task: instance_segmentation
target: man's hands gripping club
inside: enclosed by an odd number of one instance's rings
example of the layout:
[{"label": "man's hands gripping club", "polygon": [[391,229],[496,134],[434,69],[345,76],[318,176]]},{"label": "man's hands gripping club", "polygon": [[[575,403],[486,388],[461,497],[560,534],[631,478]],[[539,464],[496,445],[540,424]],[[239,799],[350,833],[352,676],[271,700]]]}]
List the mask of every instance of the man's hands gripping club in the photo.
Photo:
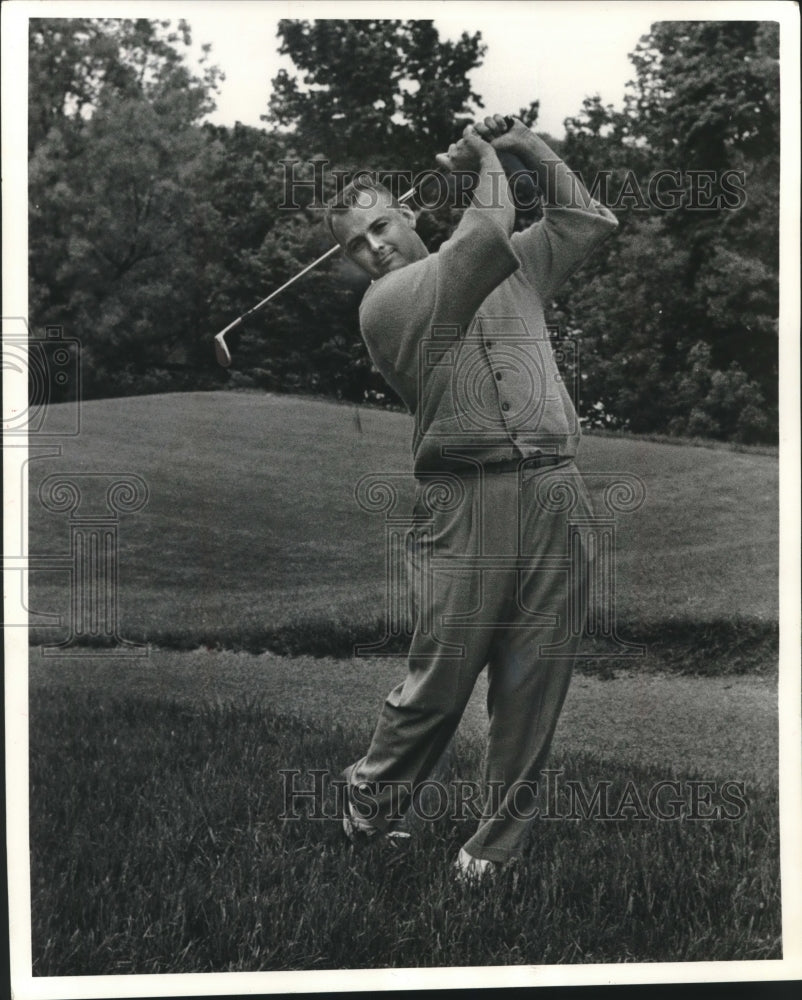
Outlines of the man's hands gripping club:
[{"label": "man's hands gripping club", "polygon": [[[526,128],[517,120],[497,114],[485,118],[483,122],[479,122],[466,126],[461,139],[450,145],[447,152],[436,156],[437,165],[446,172],[478,170],[485,145],[491,144],[495,150],[498,146],[498,140],[516,125],[528,132]],[[514,152],[513,145],[507,144],[507,148]],[[476,142],[477,135],[482,142]]]},{"label": "man's hands gripping club", "polygon": [[460,139],[450,145],[447,152],[436,156],[436,164],[446,172],[472,173],[478,177],[473,190],[473,204],[491,213],[508,234],[512,232],[515,220],[515,208],[509,192],[504,170],[494,148],[494,143],[509,130],[512,119],[505,119],[501,114],[487,117],[481,124],[466,126]]}]

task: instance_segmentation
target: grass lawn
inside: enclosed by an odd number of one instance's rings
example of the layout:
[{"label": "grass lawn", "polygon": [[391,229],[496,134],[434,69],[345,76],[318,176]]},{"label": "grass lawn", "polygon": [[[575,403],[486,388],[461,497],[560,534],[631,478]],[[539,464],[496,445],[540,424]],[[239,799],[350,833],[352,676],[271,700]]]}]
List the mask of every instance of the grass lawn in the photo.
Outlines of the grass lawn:
[{"label": "grass lawn", "polygon": [[[643,764],[617,765],[595,754],[555,755],[549,767],[561,774],[553,806],[536,821],[529,849],[515,880],[511,873],[487,888],[455,884],[449,867],[474,821],[430,801],[425,808],[432,821],[414,823],[415,845],[407,858],[394,862],[372,846],[360,853],[347,846],[337,818],[338,795],[331,779],[364,749],[363,730],[281,713],[254,704],[212,709],[129,697],[98,697],[97,692],[37,690],[31,702],[32,943],[35,975],[86,975],[144,973],[769,959],[781,957],[777,790],[743,788],[740,807],[721,812],[724,773],[677,771]],[[440,780],[453,792],[455,779],[474,781],[479,775],[481,741],[462,740]],[[609,781],[605,809],[584,808],[565,796],[570,781],[581,781],[588,803],[594,788]],[[325,770],[317,797],[288,799],[286,788],[311,789],[310,769]],[[711,806],[693,807],[694,779],[715,785]],[[656,806],[647,806],[650,790],[669,777],[678,783]],[[674,816],[668,799],[682,803]]]},{"label": "grass lawn", "polygon": [[[614,669],[574,679],[549,766],[588,791],[607,781],[614,804],[632,787],[645,802],[657,782],[678,781],[682,807],[672,819],[626,809],[607,819],[567,812],[535,821],[531,845],[517,876],[478,891],[455,884],[448,868],[473,821],[450,815],[418,824],[412,854],[394,865],[381,851],[354,852],[341,837],[335,788],[328,784],[315,802],[324,815],[287,815],[281,771],[324,769],[331,778],[363,752],[380,701],[403,668],[403,660],[351,658],[352,645],[380,635],[384,595],[383,517],[359,510],[353,487],[366,473],[402,473],[401,510],[411,501],[409,418],[289,396],[218,392],[95,401],[83,404],[81,437],[65,441],[62,458],[31,462],[31,555],[68,554],[69,518],[43,510],[36,491],[46,474],[136,473],[149,484],[148,506],[120,522],[120,598],[123,636],[152,643],[148,659],[44,658],[32,649],[30,669],[30,817],[34,975],[60,975],[759,959],[780,958],[779,843],[776,779],[777,461],[771,456],[606,437],[587,437],[579,460],[598,502],[602,473],[635,473],[647,488],[643,508],[618,518],[618,619],[623,637],[648,644],[649,656],[611,680]],[[443,780],[479,778],[484,734],[481,679]],[[742,780],[744,809],[732,818],[693,816],[693,781],[715,785]],[[33,574],[31,606],[67,614],[70,593],[63,573]],[[38,629],[32,643],[55,642],[65,634]]]},{"label": "grass lawn", "polygon": [[[31,554],[67,554],[68,517],[43,510],[35,491],[41,479],[55,472],[131,472],[146,480],[150,494],[145,510],[122,518],[120,529],[120,602],[123,635],[171,648],[213,647],[347,656],[355,641],[368,641],[380,634],[384,595],[384,528],[382,516],[363,512],[354,500],[354,484],[367,473],[403,473],[400,509],[407,512],[411,502],[410,417],[297,397],[250,393],[216,392],[147,396],[82,403],[82,434],[65,440],[63,457],[31,463]],[[764,669],[777,655],[778,474],[776,457],[607,437],[586,436],[579,460],[598,501],[601,485],[595,474],[625,472],[642,478],[647,500],[636,513],[618,515],[617,606],[621,635],[648,644],[655,654],[691,667],[728,659],[741,670]],[[67,574],[50,571],[32,574],[31,605],[35,610],[68,613]],[[39,629],[32,641],[58,641],[66,632]],[[69,408],[65,405],[53,414],[68,424]]]},{"label": "grass lawn", "polygon": [[[621,670],[613,676],[578,673],[572,681],[555,736],[555,751],[568,754],[601,754],[618,768],[634,763],[659,765],[668,774],[696,769],[761,786],[776,787],[778,768],[777,682],[772,675],[683,676],[640,670]],[[405,658],[338,658],[206,650],[183,651],[152,649],[148,658],[116,660],[102,657],[45,658],[30,651],[29,680],[31,692],[79,692],[102,701],[115,697],[177,704],[195,713],[209,707],[246,707],[258,701],[282,716],[301,712],[306,720],[325,727],[335,718],[361,730],[366,744],[386,695],[406,674]],[[486,705],[487,677],[481,674],[459,727],[467,741],[485,741],[488,724]]]}]

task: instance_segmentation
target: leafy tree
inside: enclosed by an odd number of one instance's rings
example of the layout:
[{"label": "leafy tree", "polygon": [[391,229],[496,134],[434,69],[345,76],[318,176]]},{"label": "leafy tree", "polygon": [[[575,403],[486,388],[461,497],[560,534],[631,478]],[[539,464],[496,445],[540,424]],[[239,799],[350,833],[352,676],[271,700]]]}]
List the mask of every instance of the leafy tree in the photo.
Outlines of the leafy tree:
[{"label": "leafy tree", "polygon": [[[183,23],[177,36],[169,31],[169,22],[52,20],[32,23],[31,119],[34,142],[29,167],[30,233],[30,315],[34,325],[62,324],[82,340],[86,388],[90,394],[109,393],[123,382],[134,391],[145,370],[166,364],[172,351],[199,357],[198,331],[205,328],[206,275],[215,255],[216,214],[203,193],[213,154],[196,122],[209,109],[216,71],[211,70],[201,79],[191,74],[172,45],[178,38],[188,45],[188,30]],[[45,70],[49,64],[55,68],[52,80]]]},{"label": "leafy tree", "polygon": [[654,24],[649,35],[642,38],[631,58],[637,73],[637,87],[626,103],[633,135],[646,138],[653,149],[664,154],[675,151],[699,167],[718,171],[737,164],[741,157],[760,158],[775,154],[779,144],[779,27],[776,22],[700,21],[693,22],[667,21]]},{"label": "leafy tree", "polygon": [[[770,22],[660,22],[642,39],[632,57],[638,76],[620,112],[595,97],[586,100],[579,115],[566,121],[565,157],[590,180],[600,168],[610,170],[606,192],[621,222],[619,233],[584,269],[585,285],[572,284],[558,304],[569,322],[582,324],[587,417],[602,411],[606,420],[636,430],[664,430],[748,439],[770,436],[776,426],[777,371],[779,130],[777,26]],[[679,196],[675,208],[664,209],[649,199],[649,183],[658,170],[676,170]],[[746,196],[722,202],[721,177],[745,178]],[[704,386],[692,374],[700,365],[699,344],[706,345]],[[704,210],[705,186],[719,197],[718,207]],[[621,198],[627,190],[644,194],[642,198]]]},{"label": "leafy tree", "polygon": [[287,20],[279,21],[280,53],[291,57],[301,74],[300,78],[283,70],[274,78],[268,113],[263,120],[292,132],[294,145],[305,160],[320,154],[339,166],[418,170],[429,167],[446,138],[455,134],[459,121],[483,106],[480,97],[471,90],[468,74],[479,65],[486,49],[479,34],[463,33],[457,42],[441,41],[432,20]]},{"label": "leafy tree", "polygon": [[[655,165],[681,166],[686,176],[686,203],[691,210],[666,213],[665,224],[689,251],[687,283],[709,322],[704,336],[712,346],[714,363],[724,367],[734,360],[756,379],[769,400],[776,400],[779,231],[779,36],[776,22],[732,22],[662,22],[653,26],[651,36],[641,42],[632,58],[638,72],[638,89],[627,105],[631,136],[651,149]],[[743,172],[746,195],[733,209],[698,210],[699,196],[688,177],[691,170],[704,171],[717,180],[728,170]]]},{"label": "leafy tree", "polygon": [[69,155],[69,142],[60,130],[52,130],[30,162],[30,184],[36,198],[31,207],[31,253],[32,303],[38,323],[65,323],[84,341],[90,388],[101,389],[101,382],[129,363],[141,370],[165,361],[171,352],[195,339],[189,333],[200,325],[204,294],[202,276],[206,248],[213,245],[216,217],[200,193],[203,181],[205,147],[199,131],[184,123],[174,108],[114,97],[101,99],[100,106],[81,131],[81,145],[76,155]]},{"label": "leafy tree", "polygon": [[[29,23],[29,152],[33,152],[54,125],[88,117],[96,106],[102,93],[154,101],[165,94],[183,92],[188,120],[197,120],[214,107],[212,95],[222,74],[215,66],[204,67],[201,78],[194,76],[183,62],[192,40],[188,23],[181,19],[173,29],[170,21],[105,18],[32,18]],[[204,47],[204,64],[210,47]]]}]

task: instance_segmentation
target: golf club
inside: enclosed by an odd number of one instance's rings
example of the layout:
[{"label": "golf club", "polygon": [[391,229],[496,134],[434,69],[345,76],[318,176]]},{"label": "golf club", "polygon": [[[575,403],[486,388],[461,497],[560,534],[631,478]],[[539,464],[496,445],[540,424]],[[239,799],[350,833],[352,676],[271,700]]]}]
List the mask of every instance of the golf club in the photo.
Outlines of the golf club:
[{"label": "golf club", "polygon": [[[336,244],[327,251],[242,315],[217,334],[214,339],[215,352],[218,363],[224,367],[229,367],[232,361],[232,357],[225,341],[225,335],[240,325],[248,318],[260,311],[264,306],[307,273],[319,265],[340,250],[340,246]],[[415,194],[416,189],[413,188],[397,199],[399,204],[406,202]]]},{"label": "golf club", "polygon": [[[214,339],[214,345],[217,362],[224,367],[229,367],[232,362],[232,357],[225,340],[226,334],[240,326],[247,319],[257,313],[273,299],[310,271],[322,263],[340,250],[339,245],[334,245],[322,255],[304,268],[245,313],[239,317],[217,334]],[[502,162],[507,175],[518,173],[527,173],[522,163],[510,153],[504,153]],[[414,187],[398,198],[398,204],[406,202],[416,193],[417,188]]]}]

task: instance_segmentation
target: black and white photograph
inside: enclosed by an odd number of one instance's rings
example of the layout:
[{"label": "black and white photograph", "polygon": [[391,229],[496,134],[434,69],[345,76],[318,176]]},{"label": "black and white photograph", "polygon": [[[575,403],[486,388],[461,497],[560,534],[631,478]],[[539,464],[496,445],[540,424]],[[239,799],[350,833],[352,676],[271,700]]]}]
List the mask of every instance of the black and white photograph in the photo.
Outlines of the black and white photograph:
[{"label": "black and white photograph", "polygon": [[10,992],[18,1000],[657,984],[775,984],[802,981],[802,716],[800,712],[800,114],[798,5],[785,2],[265,2],[9,0],[2,7],[4,679]]}]

